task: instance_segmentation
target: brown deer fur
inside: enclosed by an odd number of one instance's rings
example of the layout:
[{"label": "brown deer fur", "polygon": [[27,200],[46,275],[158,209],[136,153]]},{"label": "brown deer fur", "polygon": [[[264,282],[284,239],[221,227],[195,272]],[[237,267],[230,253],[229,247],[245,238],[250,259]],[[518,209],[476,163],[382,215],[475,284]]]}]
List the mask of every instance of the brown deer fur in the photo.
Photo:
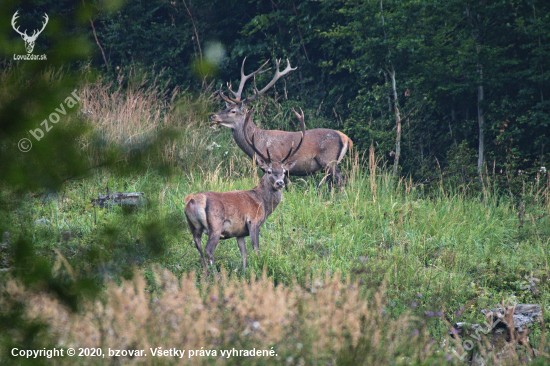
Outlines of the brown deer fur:
[{"label": "brown deer fur", "polygon": [[[214,251],[220,239],[236,238],[242,257],[244,270],[246,269],[247,253],[245,241],[245,236],[250,236],[253,248],[259,255],[259,236],[260,228],[271,213],[276,209],[282,198],[282,190],[285,185],[284,180],[285,172],[293,167],[296,162],[293,155],[300,149],[302,138],[293,152],[293,144],[285,158],[272,158],[270,151],[271,147],[266,148],[267,157],[259,152],[254,143],[255,136],[253,133],[250,144],[257,154],[257,163],[265,172],[258,185],[251,190],[223,192],[203,192],[185,197],[185,213],[195,244],[205,268],[214,264]],[[209,236],[205,249],[207,261],[202,251],[201,238],[203,232]],[[305,125],[301,119],[302,135],[305,131]],[[251,110],[247,115],[246,120],[251,121]]]}]

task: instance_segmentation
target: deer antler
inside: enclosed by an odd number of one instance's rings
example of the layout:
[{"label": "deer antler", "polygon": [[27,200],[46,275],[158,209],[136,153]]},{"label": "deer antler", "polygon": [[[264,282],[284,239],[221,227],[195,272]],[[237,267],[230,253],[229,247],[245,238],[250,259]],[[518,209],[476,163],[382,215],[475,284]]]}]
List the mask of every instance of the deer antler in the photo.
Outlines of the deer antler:
[{"label": "deer antler", "polygon": [[34,30],[33,34],[29,37],[26,33],[26,29],[23,33],[19,31],[19,27],[17,26],[16,28],[16,21],[19,16],[17,11],[16,11],[12,18],[11,23],[13,29],[19,34],[25,38],[23,39],[27,39],[31,41],[35,40],[42,32],[45,28],[49,20],[49,18],[47,14],[44,15],[45,20],[43,23],[42,29],[40,31]]},{"label": "deer antler", "polygon": [[245,99],[242,103],[246,103],[254,100],[258,97],[262,95],[274,85],[279,78],[296,69],[296,67],[292,68],[290,64],[289,59],[287,59],[287,65],[285,69],[281,72],[279,68],[281,60],[276,60],[276,72],[273,78],[262,90],[258,91],[254,82],[254,95]]},{"label": "deer antler", "polygon": [[269,148],[266,148],[268,157],[266,158],[256,147],[254,143],[254,141],[255,131],[253,131],[251,139],[249,139],[246,130],[248,124],[254,111],[254,107],[252,107],[251,110],[246,113],[245,122],[243,126],[243,131],[246,142],[250,145],[257,155],[259,156],[267,163],[271,162],[271,157],[269,152]]},{"label": "deer antler", "polygon": [[304,119],[304,113],[302,109],[300,107],[301,115],[297,113],[294,109],[292,110],[295,114],[296,116],[299,121],[301,128],[301,136],[300,141],[296,149],[293,152],[294,140],[292,143],[291,148],[289,152],[286,157],[282,160],[282,164],[283,163],[292,156],[298,151],[303,141],[305,134],[306,131]]},{"label": "deer antler", "polygon": [[24,33],[23,33],[19,31],[19,27],[16,28],[16,21],[19,16],[18,15],[18,11],[16,11],[12,18],[11,23],[12,27],[16,32],[22,36],[27,37],[26,31],[26,29]]},{"label": "deer antler", "polygon": [[34,31],[32,36],[30,36],[31,39],[35,39],[39,36],[38,35],[42,33],[42,32],[45,28],[49,20],[49,18],[47,14],[45,13],[44,17],[45,19],[44,23],[43,21],[43,26],[41,30],[39,31],[36,30]]},{"label": "deer antler", "polygon": [[256,75],[262,74],[270,70],[271,68],[262,71],[262,69],[266,66],[269,61],[268,59],[260,68],[248,75],[244,75],[244,67],[246,59],[246,57],[245,57],[242,64],[241,69],[241,79],[238,91],[236,93],[229,89],[231,93],[235,96],[236,99],[241,100],[241,95],[247,80]]},{"label": "deer antler", "polygon": [[223,84],[221,84],[218,92],[221,98],[225,101],[229,103],[237,104],[241,102],[240,101],[227,96],[223,93],[222,88]]},{"label": "deer antler", "polygon": [[243,60],[241,68],[241,79],[237,93],[233,91],[230,84],[228,84],[228,90],[233,94],[234,98],[229,97],[222,93],[221,86],[220,87],[219,93],[224,101],[236,104],[242,103],[241,97],[244,87],[246,83],[250,78],[255,76],[266,72],[270,70],[271,68],[265,70],[261,70],[268,64],[269,60],[264,63],[260,68],[253,72],[246,76],[244,72],[244,67],[246,60],[246,56]]},{"label": "deer antler", "polygon": [[[276,60],[276,72],[272,80],[262,90],[258,91],[255,81],[256,79],[256,75],[260,75],[272,69],[270,68],[263,70],[269,61],[267,61],[258,69],[248,75],[244,75],[244,67],[246,59],[245,56],[241,68],[241,78],[238,90],[235,93],[231,88],[231,84],[228,85],[228,90],[233,94],[234,98],[224,95],[220,86],[219,94],[224,101],[235,104],[243,104],[254,100],[263,94],[274,85],[279,78],[296,69],[291,67],[288,58],[287,61],[287,67],[281,72],[279,68],[281,60]],[[248,97],[243,100],[242,95],[246,82],[253,77],[254,79],[254,95]]]}]

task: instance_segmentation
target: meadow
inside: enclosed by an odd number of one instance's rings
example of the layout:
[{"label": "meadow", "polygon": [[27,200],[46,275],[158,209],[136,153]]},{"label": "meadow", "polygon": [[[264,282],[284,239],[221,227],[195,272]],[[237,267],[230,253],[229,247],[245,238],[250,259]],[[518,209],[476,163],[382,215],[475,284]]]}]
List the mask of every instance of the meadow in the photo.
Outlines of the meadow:
[{"label": "meadow", "polygon": [[[236,240],[222,241],[214,253],[219,274],[204,272],[184,216],[185,195],[201,191],[223,191],[254,188],[262,174],[236,146],[228,129],[212,127],[207,119],[222,106],[208,88],[199,96],[180,90],[169,91],[155,82],[139,83],[123,88],[100,80],[80,87],[80,111],[70,116],[68,121],[81,121],[90,127],[78,142],[93,168],[84,178],[67,180],[59,192],[42,191],[22,194],[3,189],[1,219],[13,242],[30,235],[36,256],[51,261],[54,275],[69,282],[87,278],[102,287],[98,295],[80,299],[73,310],[61,301],[10,276],[11,269],[2,272],[0,304],[4,318],[24,303],[23,317],[31,324],[41,324],[32,344],[38,347],[85,347],[123,349],[175,348],[190,350],[217,350],[217,355],[179,359],[175,357],[107,357],[112,364],[181,364],[392,365],[465,364],[473,352],[461,360],[461,339],[451,339],[449,331],[455,322],[484,323],[480,310],[504,304],[535,303],[547,308],[549,297],[550,177],[542,173],[537,182],[525,182],[522,197],[496,191],[489,173],[476,191],[447,184],[444,178],[429,185],[391,176],[375,149],[349,152],[340,166],[348,181],[343,189],[329,191],[319,175],[303,179],[291,178],[292,186],[284,191],[281,204],[260,229],[260,257],[249,248],[248,270],[244,273]],[[529,339],[530,347],[512,342],[503,355],[487,357],[494,364],[547,363],[547,315],[543,323],[534,327]],[[125,166],[124,158],[166,129],[172,133],[157,150],[150,170],[138,173]],[[148,202],[139,208],[92,206],[91,199],[114,191],[144,192]],[[257,115],[260,123],[270,124],[268,116],[275,116],[279,128],[292,129],[288,105],[262,99]],[[220,357],[221,350],[254,348],[277,351],[276,357]],[[90,357],[42,359],[45,364],[105,364],[106,360]],[[100,163],[111,147],[124,151],[117,170],[103,168]],[[25,341],[24,332],[1,337],[4,349]],[[305,122],[309,129],[320,124],[313,110],[307,110]],[[1,252],[3,268],[10,268],[14,253]],[[474,352],[488,352],[486,343],[479,341]],[[33,360],[11,359],[22,364]],[[154,163],[170,171],[153,168]]]}]

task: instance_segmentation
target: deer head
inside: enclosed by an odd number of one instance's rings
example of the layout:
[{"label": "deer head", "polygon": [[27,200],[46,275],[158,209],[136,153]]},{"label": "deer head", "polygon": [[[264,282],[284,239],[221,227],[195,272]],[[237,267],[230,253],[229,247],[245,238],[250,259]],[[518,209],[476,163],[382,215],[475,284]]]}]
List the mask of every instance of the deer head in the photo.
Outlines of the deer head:
[{"label": "deer head", "polygon": [[[212,116],[212,121],[216,123],[232,129],[240,129],[243,124],[247,110],[246,105],[257,98],[262,95],[274,85],[279,78],[296,69],[291,67],[288,58],[286,68],[281,72],[279,68],[281,60],[276,60],[276,71],[272,80],[262,89],[258,90],[256,86],[255,79],[256,75],[263,74],[272,68],[264,69],[269,60],[264,63],[260,68],[248,75],[244,74],[245,57],[242,64],[241,71],[241,79],[237,92],[233,91],[230,84],[228,84],[228,89],[232,96],[227,96],[223,93],[221,85],[218,92],[220,96],[226,103],[226,109]],[[254,78],[254,91],[252,95],[242,99],[242,93],[246,83],[250,78]]]},{"label": "deer head", "polygon": [[44,16],[45,20],[42,27],[41,31],[34,30],[31,36],[26,35],[26,29],[24,32],[20,32],[18,27],[16,27],[16,21],[18,17],[18,10],[12,17],[11,23],[14,30],[21,35],[25,43],[25,46],[27,53],[32,53],[37,38],[42,32],[47,24],[49,19],[46,13]]}]

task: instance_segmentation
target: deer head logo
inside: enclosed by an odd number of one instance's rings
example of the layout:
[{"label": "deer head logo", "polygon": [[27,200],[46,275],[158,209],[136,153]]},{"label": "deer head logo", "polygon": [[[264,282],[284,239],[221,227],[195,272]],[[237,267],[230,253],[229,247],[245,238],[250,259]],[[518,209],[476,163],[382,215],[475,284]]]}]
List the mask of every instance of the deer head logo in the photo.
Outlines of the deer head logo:
[{"label": "deer head logo", "polygon": [[45,12],[44,18],[45,20],[42,27],[41,31],[34,30],[33,34],[29,37],[26,33],[26,29],[24,32],[20,32],[18,27],[16,27],[16,21],[18,17],[18,10],[12,17],[11,23],[14,30],[21,35],[25,43],[25,46],[27,53],[32,53],[37,37],[41,34],[47,24],[49,19]]}]

